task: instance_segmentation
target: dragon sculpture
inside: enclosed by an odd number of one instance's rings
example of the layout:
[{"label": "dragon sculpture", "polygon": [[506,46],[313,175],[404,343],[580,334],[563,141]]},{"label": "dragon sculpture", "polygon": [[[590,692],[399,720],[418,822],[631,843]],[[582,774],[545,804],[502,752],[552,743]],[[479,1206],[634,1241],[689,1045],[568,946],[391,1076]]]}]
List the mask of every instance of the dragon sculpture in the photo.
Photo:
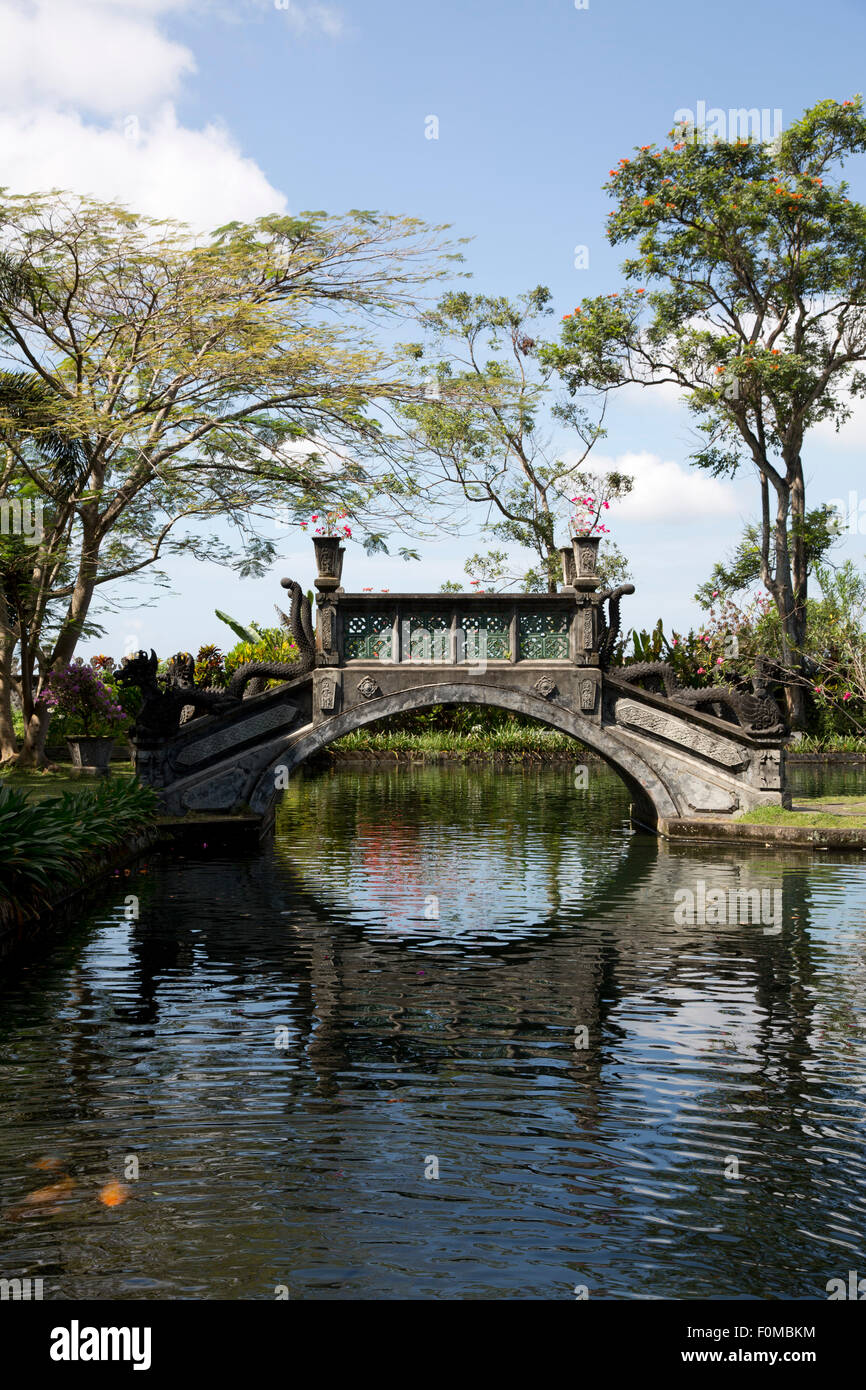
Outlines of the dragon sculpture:
[{"label": "dragon sculpture", "polygon": [[294,662],[255,661],[246,663],[234,672],[225,690],[213,690],[195,683],[195,663],[189,653],[178,653],[169,661],[166,676],[161,679],[157,674],[158,660],[155,652],[140,651],[124,661],[118,674],[118,684],[138,687],[144,696],[134,729],[136,736],[169,737],[190,720],[203,715],[220,715],[236,709],[242,700],[265,690],[270,680],[288,681],[311,670],[315,664],[315,646],[310,603],[295,580],[283,579],[280,584],[292,594],[289,616],[277,608],[281,620],[291,633],[299,649],[300,657]]},{"label": "dragon sculpture", "polygon": [[682,687],[670,663],[662,661],[633,663],[625,665],[616,672],[619,679],[663,695],[674,703],[733,721],[748,731],[777,735],[787,731],[779,706],[769,690],[768,681],[774,677],[767,658],[758,657],[750,690],[743,680],[736,686],[720,686],[698,689]]},{"label": "dragon sculpture", "polygon": [[[620,630],[620,608],[622,596],[635,593],[635,585],[625,584],[613,590],[605,590],[598,595],[600,624],[599,641],[599,660],[603,671],[608,668]],[[604,600],[608,600],[608,615],[605,619]]]},{"label": "dragon sculpture", "polygon": [[277,606],[276,610],[284,626],[289,630],[299,650],[299,660],[290,663],[260,661],[248,662],[233,673],[227,688],[227,693],[241,699],[264,692],[269,680],[287,681],[305,673],[314,667],[316,657],[310,601],[303,593],[299,584],[292,579],[282,579],[281,586],[291,591],[290,613],[287,617]]},{"label": "dragon sculpture", "polygon": [[185,709],[192,708],[194,718],[197,714],[220,714],[236,707],[238,701],[223,692],[204,690],[194,685],[189,686],[157,677],[158,657],[153,649],[149,655],[143,650],[124,660],[117,675],[118,685],[138,687],[144,699],[133,729],[136,737],[166,737],[176,732],[182,721]]}]

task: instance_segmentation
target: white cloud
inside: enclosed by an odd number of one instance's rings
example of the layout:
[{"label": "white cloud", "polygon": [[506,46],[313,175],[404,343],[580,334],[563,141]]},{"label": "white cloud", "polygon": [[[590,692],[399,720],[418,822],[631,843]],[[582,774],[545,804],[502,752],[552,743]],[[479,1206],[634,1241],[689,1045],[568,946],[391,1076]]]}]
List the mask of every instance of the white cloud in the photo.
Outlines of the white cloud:
[{"label": "white cloud", "polygon": [[81,0],[65,6],[50,0],[0,0],[0,29],[4,37],[0,53],[0,100],[4,108],[21,112],[48,107],[82,110],[103,117],[133,111],[141,114],[176,94],[183,77],[196,71],[192,52],[160,33],[148,8],[122,0],[106,3]]},{"label": "white cloud", "polygon": [[119,202],[148,215],[186,220],[202,231],[234,218],[248,219],[287,207],[285,198],[217,121],[197,130],[179,124],[172,101],[197,69],[191,50],[165,35],[159,26],[166,16],[185,11],[220,11],[219,0],[79,0],[65,7],[54,0],[0,0],[0,184],[19,194],[59,188]]},{"label": "white cloud", "polygon": [[622,500],[611,504],[611,513],[617,522],[650,522],[677,525],[739,514],[742,508],[735,489],[731,484],[649,452],[629,452],[614,457],[592,454],[586,470],[595,473],[604,473],[614,470],[630,474],[634,480],[633,491]]},{"label": "white cloud", "polygon": [[84,123],[77,114],[49,111],[19,116],[0,112],[0,183],[21,194],[63,188],[122,203],[143,214],[186,220],[199,230],[209,229],[234,218],[247,219],[286,207],[285,197],[274,189],[254,161],[244,157],[226,130],[214,124],[195,131],[178,124],[173,109],[168,105],[146,126],[104,129]]}]

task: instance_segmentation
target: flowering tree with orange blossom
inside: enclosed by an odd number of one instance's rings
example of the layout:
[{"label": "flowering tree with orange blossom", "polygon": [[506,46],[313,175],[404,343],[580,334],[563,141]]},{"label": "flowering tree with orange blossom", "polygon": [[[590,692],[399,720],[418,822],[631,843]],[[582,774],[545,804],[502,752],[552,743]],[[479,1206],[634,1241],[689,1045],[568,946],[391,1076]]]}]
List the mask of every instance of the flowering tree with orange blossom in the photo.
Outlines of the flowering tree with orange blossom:
[{"label": "flowering tree with orange blossom", "polygon": [[[759,575],[779,614],[785,666],[797,673],[807,643],[808,530],[803,455],[809,430],[829,419],[838,429],[850,415],[852,398],[866,394],[866,207],[852,201],[838,171],[847,159],[866,150],[866,117],[859,97],[845,102],[821,101],[772,143],[710,140],[695,128],[677,126],[665,147],[643,146],[611,171],[607,188],[618,204],[608,217],[608,240],[632,248],[622,267],[629,286],[621,292],[584,300],[563,322],[560,343],[546,345],[543,358],[558,369],[571,392],[588,387],[607,393],[630,383],[679,386],[702,434],[690,462],[717,475],[733,475],[744,464],[754,466],[760,491]],[[800,728],[805,716],[805,683],[795,678],[786,689],[789,719]]]}]

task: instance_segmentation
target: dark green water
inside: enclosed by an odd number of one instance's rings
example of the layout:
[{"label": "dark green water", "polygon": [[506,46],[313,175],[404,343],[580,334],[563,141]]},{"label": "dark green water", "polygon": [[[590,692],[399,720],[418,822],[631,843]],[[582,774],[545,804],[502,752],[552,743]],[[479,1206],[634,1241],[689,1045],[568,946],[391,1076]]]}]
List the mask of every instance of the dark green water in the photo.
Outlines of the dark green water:
[{"label": "dark green water", "polygon": [[[576,788],[572,770],[343,770],[297,781],[281,805],[275,841],[260,855],[231,859],[209,847],[182,862],[148,861],[147,871],[119,878],[98,909],[0,987],[0,1276],[43,1276],[45,1298],[272,1298],[281,1284],[296,1298],[571,1298],[582,1284],[593,1298],[826,1298],[826,1281],[866,1267],[866,1149],[864,1145],[864,981],[866,974],[866,867],[856,858],[691,847],[675,850],[626,828],[627,796],[614,776],[592,768],[588,790]],[[779,923],[678,924],[675,896],[699,886],[781,892]],[[128,1201],[109,1209],[97,1200],[101,1186],[136,1167]],[[27,1193],[57,1183],[56,1191],[28,1205]],[[127,897],[138,898],[138,919],[125,916]]]}]

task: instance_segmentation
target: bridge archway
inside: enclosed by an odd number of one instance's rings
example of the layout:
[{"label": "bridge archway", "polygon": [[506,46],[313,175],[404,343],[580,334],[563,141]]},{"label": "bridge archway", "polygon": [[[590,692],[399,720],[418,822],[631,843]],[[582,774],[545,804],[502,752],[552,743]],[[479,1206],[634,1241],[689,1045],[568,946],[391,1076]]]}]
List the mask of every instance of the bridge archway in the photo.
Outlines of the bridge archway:
[{"label": "bridge archway", "polygon": [[351,708],[286,739],[282,750],[268,762],[258,779],[249,801],[254,813],[265,816],[275,801],[278,769],[285,768],[289,775],[318,751],[348,733],[394,715],[442,704],[491,706],[530,717],[547,726],[570,736],[594,752],[619,775],[633,796],[633,814],[636,820],[654,826],[658,818],[678,815],[674,799],[659,774],[641,754],[617,737],[616,733],[573,710],[549,702],[543,698],[513,689],[461,682],[433,684],[409,688]]}]

